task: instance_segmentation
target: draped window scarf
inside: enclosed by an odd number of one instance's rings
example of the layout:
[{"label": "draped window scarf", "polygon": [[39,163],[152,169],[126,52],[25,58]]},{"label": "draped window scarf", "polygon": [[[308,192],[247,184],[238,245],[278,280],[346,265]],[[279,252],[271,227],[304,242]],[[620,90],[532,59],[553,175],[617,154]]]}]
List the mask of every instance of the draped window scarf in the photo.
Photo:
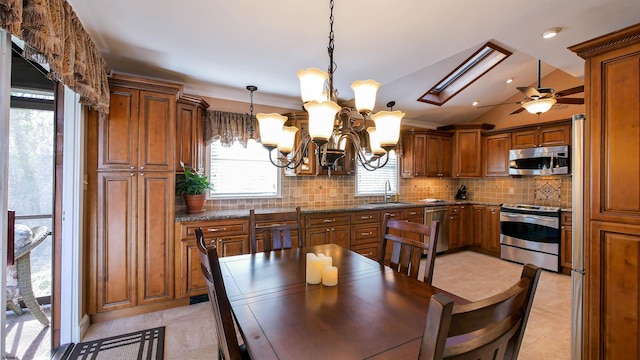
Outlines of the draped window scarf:
[{"label": "draped window scarf", "polygon": [[220,140],[223,146],[228,147],[232,146],[234,142],[239,142],[245,149],[250,138],[259,141],[259,130],[257,121],[248,114],[235,113],[218,111],[208,111],[205,120],[204,132],[205,138],[205,142],[208,146],[212,141]]}]

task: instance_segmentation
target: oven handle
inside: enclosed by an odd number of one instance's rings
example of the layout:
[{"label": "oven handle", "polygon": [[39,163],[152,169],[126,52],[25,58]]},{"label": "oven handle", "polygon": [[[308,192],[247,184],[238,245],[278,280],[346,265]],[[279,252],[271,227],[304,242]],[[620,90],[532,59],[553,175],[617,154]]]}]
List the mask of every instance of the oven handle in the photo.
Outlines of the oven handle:
[{"label": "oven handle", "polygon": [[[501,221],[505,221],[514,222],[513,217],[521,221],[528,223],[544,225],[546,226],[547,224],[554,225],[551,227],[558,228],[558,222],[556,218],[550,218],[533,215],[525,214],[501,213],[500,218],[501,216]],[[506,218],[512,218],[510,219],[504,219]]]}]

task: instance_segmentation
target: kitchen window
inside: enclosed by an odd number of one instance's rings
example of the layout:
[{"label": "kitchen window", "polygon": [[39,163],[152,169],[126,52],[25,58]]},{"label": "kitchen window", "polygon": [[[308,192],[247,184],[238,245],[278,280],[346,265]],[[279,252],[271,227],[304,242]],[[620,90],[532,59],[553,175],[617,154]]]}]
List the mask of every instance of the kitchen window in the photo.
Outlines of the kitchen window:
[{"label": "kitchen window", "polygon": [[270,163],[268,150],[259,143],[253,140],[249,140],[246,148],[236,141],[231,147],[222,146],[221,141],[214,141],[207,148],[208,158],[207,169],[212,188],[209,193],[209,198],[215,199],[246,198],[275,198],[281,196],[281,176],[282,170]]},{"label": "kitchen window", "polygon": [[368,171],[358,162],[356,173],[356,196],[363,196],[384,195],[385,191],[386,182],[388,179],[391,186],[391,190],[387,190],[387,194],[398,194],[398,180],[397,157],[395,151],[391,151],[389,154],[389,162],[383,167],[374,171]]}]

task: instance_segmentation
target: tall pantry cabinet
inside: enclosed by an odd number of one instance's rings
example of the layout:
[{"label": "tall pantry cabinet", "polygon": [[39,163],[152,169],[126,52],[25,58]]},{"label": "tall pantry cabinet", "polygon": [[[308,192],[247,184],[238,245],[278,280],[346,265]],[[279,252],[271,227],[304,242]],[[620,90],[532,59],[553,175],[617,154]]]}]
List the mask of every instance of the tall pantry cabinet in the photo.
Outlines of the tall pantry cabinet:
[{"label": "tall pantry cabinet", "polygon": [[585,73],[585,90],[587,110],[586,167],[585,185],[586,193],[586,240],[584,316],[585,326],[585,359],[640,359],[640,353],[640,289],[640,52],[640,24],[574,46],[570,49],[586,60]]},{"label": "tall pantry cabinet", "polygon": [[91,113],[88,122],[86,167],[87,179],[87,204],[88,270],[87,310],[93,321],[109,317],[104,312],[163,302],[174,298],[174,258],[173,254],[175,189],[176,103],[183,86],[158,81],[115,75],[110,78],[110,114]]}]

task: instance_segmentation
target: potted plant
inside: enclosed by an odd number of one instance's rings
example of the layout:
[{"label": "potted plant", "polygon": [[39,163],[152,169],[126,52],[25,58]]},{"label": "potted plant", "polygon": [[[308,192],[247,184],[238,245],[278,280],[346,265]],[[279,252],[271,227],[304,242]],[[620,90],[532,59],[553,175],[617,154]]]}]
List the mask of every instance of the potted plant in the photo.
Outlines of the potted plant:
[{"label": "potted plant", "polygon": [[194,213],[203,212],[206,204],[206,192],[211,188],[211,184],[203,173],[202,169],[193,172],[192,169],[186,168],[182,162],[181,163],[184,170],[184,177],[177,180],[176,187],[176,195],[182,195],[185,201],[187,208],[187,213]]}]

